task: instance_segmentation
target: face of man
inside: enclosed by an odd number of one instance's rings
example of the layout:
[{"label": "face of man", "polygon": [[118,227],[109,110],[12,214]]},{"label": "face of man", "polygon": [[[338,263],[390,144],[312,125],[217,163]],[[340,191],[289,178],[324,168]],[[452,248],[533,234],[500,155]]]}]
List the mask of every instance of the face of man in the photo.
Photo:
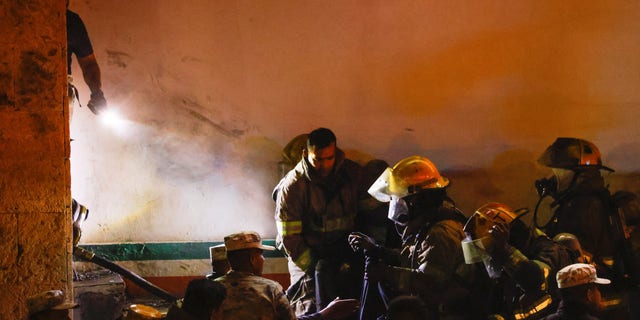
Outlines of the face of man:
[{"label": "face of man", "polygon": [[597,285],[593,285],[588,289],[587,294],[587,299],[589,302],[592,308],[596,311],[602,310],[604,307],[604,305],[602,301],[601,293]]},{"label": "face of man", "polygon": [[557,181],[557,185],[556,187],[558,192],[562,192],[568,189],[571,185],[571,183],[575,174],[575,172],[571,170],[558,168],[552,168],[552,170],[555,176]]},{"label": "face of man", "polygon": [[264,265],[265,259],[263,255],[263,250],[259,249],[257,249],[252,252],[251,259],[251,264],[253,268],[253,273],[256,275],[261,276],[263,272]]},{"label": "face of man", "polygon": [[474,213],[468,220],[464,226],[463,231],[469,236],[473,239],[479,239],[485,237],[489,235],[489,231],[494,224],[494,221],[485,216],[480,214]]},{"label": "face of man", "polygon": [[320,149],[312,148],[308,149],[307,154],[307,160],[320,176],[325,177],[329,175],[333,169],[335,162],[335,154],[336,148],[335,143],[331,143],[330,145],[324,148],[318,148]]}]

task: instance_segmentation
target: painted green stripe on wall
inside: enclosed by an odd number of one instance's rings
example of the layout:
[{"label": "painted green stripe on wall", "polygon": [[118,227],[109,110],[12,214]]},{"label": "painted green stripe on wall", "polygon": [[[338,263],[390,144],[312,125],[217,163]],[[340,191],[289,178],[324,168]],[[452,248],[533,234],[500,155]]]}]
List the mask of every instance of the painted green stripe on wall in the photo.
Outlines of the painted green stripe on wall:
[{"label": "painted green stripe on wall", "polygon": [[[80,244],[79,246],[90,251],[99,256],[112,261],[133,261],[156,260],[180,260],[203,259],[210,259],[209,247],[221,244],[223,242],[173,242],[171,243],[129,243],[107,244]],[[263,254],[266,258],[284,257],[284,255],[280,250],[270,251],[265,250]],[[275,240],[262,240],[265,245],[275,246]]]}]

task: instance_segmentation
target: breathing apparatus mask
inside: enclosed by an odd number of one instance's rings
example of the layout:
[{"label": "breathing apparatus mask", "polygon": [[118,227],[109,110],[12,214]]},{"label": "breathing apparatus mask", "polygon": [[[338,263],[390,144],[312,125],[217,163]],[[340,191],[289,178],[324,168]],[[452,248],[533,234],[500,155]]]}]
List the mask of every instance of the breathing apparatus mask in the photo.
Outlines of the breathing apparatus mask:
[{"label": "breathing apparatus mask", "polygon": [[402,226],[406,226],[409,220],[409,208],[407,202],[403,199],[397,197],[393,195],[389,205],[388,218],[398,225]]},{"label": "breathing apparatus mask", "polygon": [[554,176],[547,178],[542,178],[538,180],[535,181],[535,186],[539,197],[542,197],[550,195],[555,195],[557,192],[557,185],[556,178],[557,177]]}]

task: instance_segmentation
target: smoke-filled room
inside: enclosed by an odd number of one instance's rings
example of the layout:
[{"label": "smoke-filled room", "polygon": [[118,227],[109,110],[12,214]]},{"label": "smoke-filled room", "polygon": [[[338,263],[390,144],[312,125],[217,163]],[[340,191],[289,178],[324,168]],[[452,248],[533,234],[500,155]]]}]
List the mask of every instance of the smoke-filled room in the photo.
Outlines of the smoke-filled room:
[{"label": "smoke-filled room", "polygon": [[363,0],[329,1],[94,0],[0,1],[0,281],[0,319],[41,320],[283,320],[481,320],[640,319],[640,142],[640,47],[640,1]]}]

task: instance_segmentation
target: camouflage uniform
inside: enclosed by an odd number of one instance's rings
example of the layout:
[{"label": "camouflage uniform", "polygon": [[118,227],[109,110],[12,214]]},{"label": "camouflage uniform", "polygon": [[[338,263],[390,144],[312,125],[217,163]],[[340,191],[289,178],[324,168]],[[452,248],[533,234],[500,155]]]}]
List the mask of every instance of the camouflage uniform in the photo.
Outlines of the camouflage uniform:
[{"label": "camouflage uniform", "polygon": [[277,282],[246,272],[235,271],[233,270],[225,275],[215,280],[225,285],[227,292],[227,297],[221,305],[223,311],[224,319],[231,320],[249,320],[296,319],[295,315],[286,297],[282,286]]},{"label": "camouflage uniform", "polygon": [[[359,185],[360,180],[360,166],[351,160],[346,159],[343,151],[336,147],[334,171],[328,177],[322,178],[313,171],[304,157],[280,182],[274,190],[274,199],[276,199],[276,210],[275,215],[279,246],[288,256],[288,263],[292,286],[288,290],[287,294],[298,315],[307,314],[315,310],[315,291],[316,271],[331,278],[340,270],[351,269],[362,266],[363,261],[349,261],[354,256],[347,243],[347,237],[350,232],[354,231],[359,199],[365,197]],[[353,281],[361,281],[361,273],[344,281],[329,279],[325,283],[330,292],[335,294],[334,287],[343,282],[346,286],[354,287]],[[342,294],[341,298],[350,298],[349,294]],[[326,298],[332,300],[337,294]],[[351,288],[358,293],[360,288]],[[326,267],[327,272],[320,271]],[[347,263],[347,268],[341,268]]]}]

